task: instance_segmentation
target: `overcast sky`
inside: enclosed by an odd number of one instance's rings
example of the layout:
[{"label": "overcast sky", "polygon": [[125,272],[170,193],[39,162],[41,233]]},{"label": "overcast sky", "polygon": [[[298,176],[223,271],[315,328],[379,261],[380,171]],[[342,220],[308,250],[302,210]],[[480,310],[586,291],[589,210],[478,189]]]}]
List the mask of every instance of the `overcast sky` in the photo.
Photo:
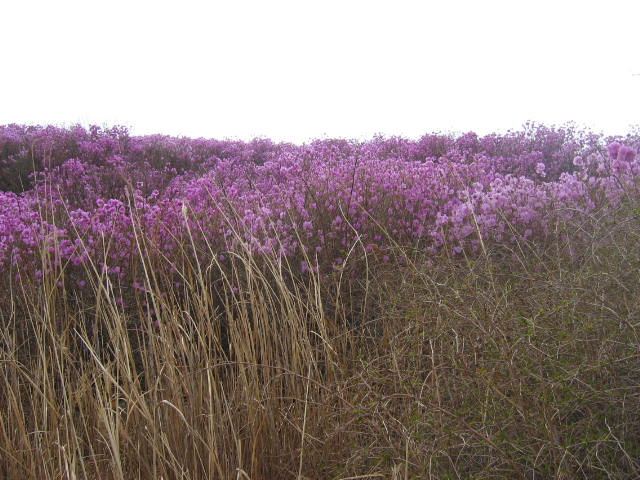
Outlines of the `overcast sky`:
[{"label": "overcast sky", "polygon": [[0,2],[0,124],[11,123],[128,125],[135,134],[158,133],[177,135],[249,139],[257,136],[299,142],[321,137],[367,138],[377,133],[417,137],[427,132],[476,130],[479,134],[518,128],[528,119],[555,125],[572,120],[607,133],[625,133],[630,125],[640,125],[640,2],[611,0],[606,2],[486,0],[392,1],[356,0],[288,1],[180,1],[4,0]]}]

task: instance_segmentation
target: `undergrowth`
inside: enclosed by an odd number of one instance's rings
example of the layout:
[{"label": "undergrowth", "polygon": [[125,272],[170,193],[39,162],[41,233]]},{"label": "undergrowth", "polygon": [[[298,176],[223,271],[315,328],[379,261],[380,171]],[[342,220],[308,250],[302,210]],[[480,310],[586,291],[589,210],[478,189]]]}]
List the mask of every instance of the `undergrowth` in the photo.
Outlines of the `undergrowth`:
[{"label": "undergrowth", "polygon": [[[614,210],[601,210],[556,226],[558,233],[545,244],[487,245],[474,259],[396,250],[403,262],[382,262],[356,242],[342,267],[325,276],[301,271],[277,256],[256,258],[250,251],[236,254],[229,263],[185,266],[180,287],[158,275],[140,236],[138,263],[148,282],[143,292],[131,292],[87,266],[88,287],[79,290],[65,281],[64,265],[44,274],[40,282],[9,281],[0,294],[0,477],[44,479],[426,479],[503,478],[526,479],[635,479],[640,477],[640,314],[640,213],[629,200]],[[350,271],[350,261],[365,267]]]}]

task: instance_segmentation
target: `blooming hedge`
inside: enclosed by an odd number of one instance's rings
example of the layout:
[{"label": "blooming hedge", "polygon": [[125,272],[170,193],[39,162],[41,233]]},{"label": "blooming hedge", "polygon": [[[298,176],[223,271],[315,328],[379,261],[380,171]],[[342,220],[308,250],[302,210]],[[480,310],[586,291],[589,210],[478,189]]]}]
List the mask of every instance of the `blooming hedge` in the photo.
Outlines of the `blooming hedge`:
[{"label": "blooming hedge", "polygon": [[586,214],[604,205],[614,205],[635,192],[640,170],[636,154],[637,138],[609,138],[573,129],[528,125],[521,131],[482,137],[470,133],[457,137],[450,135],[427,135],[418,140],[376,137],[370,141],[318,140],[301,146],[264,140],[248,142],[129,135],[126,129],[33,127],[9,125],[0,127],[0,268],[19,278],[25,274],[39,277],[57,267],[80,272],[85,265],[96,266],[108,275],[138,283],[137,258],[142,250],[161,259],[163,268],[174,272],[196,259],[205,267],[240,249],[258,255],[273,254],[293,260],[302,273],[310,269],[330,270],[340,266],[354,245],[386,262],[394,245],[406,246],[435,254],[446,251],[452,254],[479,252],[488,245],[550,237],[556,221]]}]

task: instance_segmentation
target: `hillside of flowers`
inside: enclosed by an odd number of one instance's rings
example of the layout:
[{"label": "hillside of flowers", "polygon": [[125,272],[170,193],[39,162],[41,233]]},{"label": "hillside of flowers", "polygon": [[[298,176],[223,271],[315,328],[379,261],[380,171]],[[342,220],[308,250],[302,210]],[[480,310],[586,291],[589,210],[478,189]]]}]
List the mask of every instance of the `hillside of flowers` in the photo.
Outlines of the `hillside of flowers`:
[{"label": "hillside of flowers", "polygon": [[367,255],[382,262],[395,261],[393,246],[401,246],[435,254],[475,255],[495,246],[545,239],[554,233],[556,222],[588,214],[606,205],[613,206],[636,191],[640,172],[636,151],[640,144],[636,136],[610,138],[569,127],[556,128],[528,123],[522,130],[485,136],[430,134],[416,140],[377,137],[369,141],[323,140],[297,145],[260,139],[249,142],[130,135],[126,128],[0,126],[0,270],[7,279],[39,278],[57,268],[81,288],[88,265],[114,279],[138,286],[143,282],[136,261],[141,251],[158,259],[158,267],[170,274],[184,271],[184,265],[197,265],[204,269],[238,251],[286,258],[303,274],[308,271],[330,272],[340,268],[350,256]]},{"label": "hillside of flowers", "polygon": [[640,349],[640,207],[640,132],[610,138],[570,126],[552,127],[532,123],[504,134],[428,134],[418,139],[375,137],[366,141],[323,139],[300,145],[257,139],[251,142],[134,135],[123,128],[0,125],[0,478],[217,479],[511,478],[640,479]]}]

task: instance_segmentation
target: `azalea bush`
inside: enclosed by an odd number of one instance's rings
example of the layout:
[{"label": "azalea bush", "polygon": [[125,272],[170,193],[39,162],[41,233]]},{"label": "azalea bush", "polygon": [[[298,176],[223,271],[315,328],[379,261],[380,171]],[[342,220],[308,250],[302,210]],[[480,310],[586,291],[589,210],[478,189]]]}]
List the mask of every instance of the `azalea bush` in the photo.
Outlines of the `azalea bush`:
[{"label": "azalea bush", "polygon": [[478,255],[499,244],[514,247],[524,241],[543,241],[555,231],[556,222],[584,215],[606,204],[612,206],[635,191],[639,173],[635,138],[611,139],[573,129],[528,125],[521,131],[483,137],[470,133],[457,137],[450,135],[427,135],[416,141],[378,137],[366,142],[321,139],[302,146],[258,140],[249,143],[159,136],[131,137],[125,129],[30,127],[11,125],[0,127],[0,160],[4,191],[0,191],[0,268],[17,278],[37,276],[56,266],[80,267],[90,260],[100,270],[130,283],[142,281],[135,274],[136,238],[142,236],[168,273],[175,272],[176,261],[185,256],[205,267],[238,249],[286,257],[303,273],[311,269],[328,273],[344,264],[347,257],[367,255],[382,261],[391,261],[395,246],[447,255]]}]

